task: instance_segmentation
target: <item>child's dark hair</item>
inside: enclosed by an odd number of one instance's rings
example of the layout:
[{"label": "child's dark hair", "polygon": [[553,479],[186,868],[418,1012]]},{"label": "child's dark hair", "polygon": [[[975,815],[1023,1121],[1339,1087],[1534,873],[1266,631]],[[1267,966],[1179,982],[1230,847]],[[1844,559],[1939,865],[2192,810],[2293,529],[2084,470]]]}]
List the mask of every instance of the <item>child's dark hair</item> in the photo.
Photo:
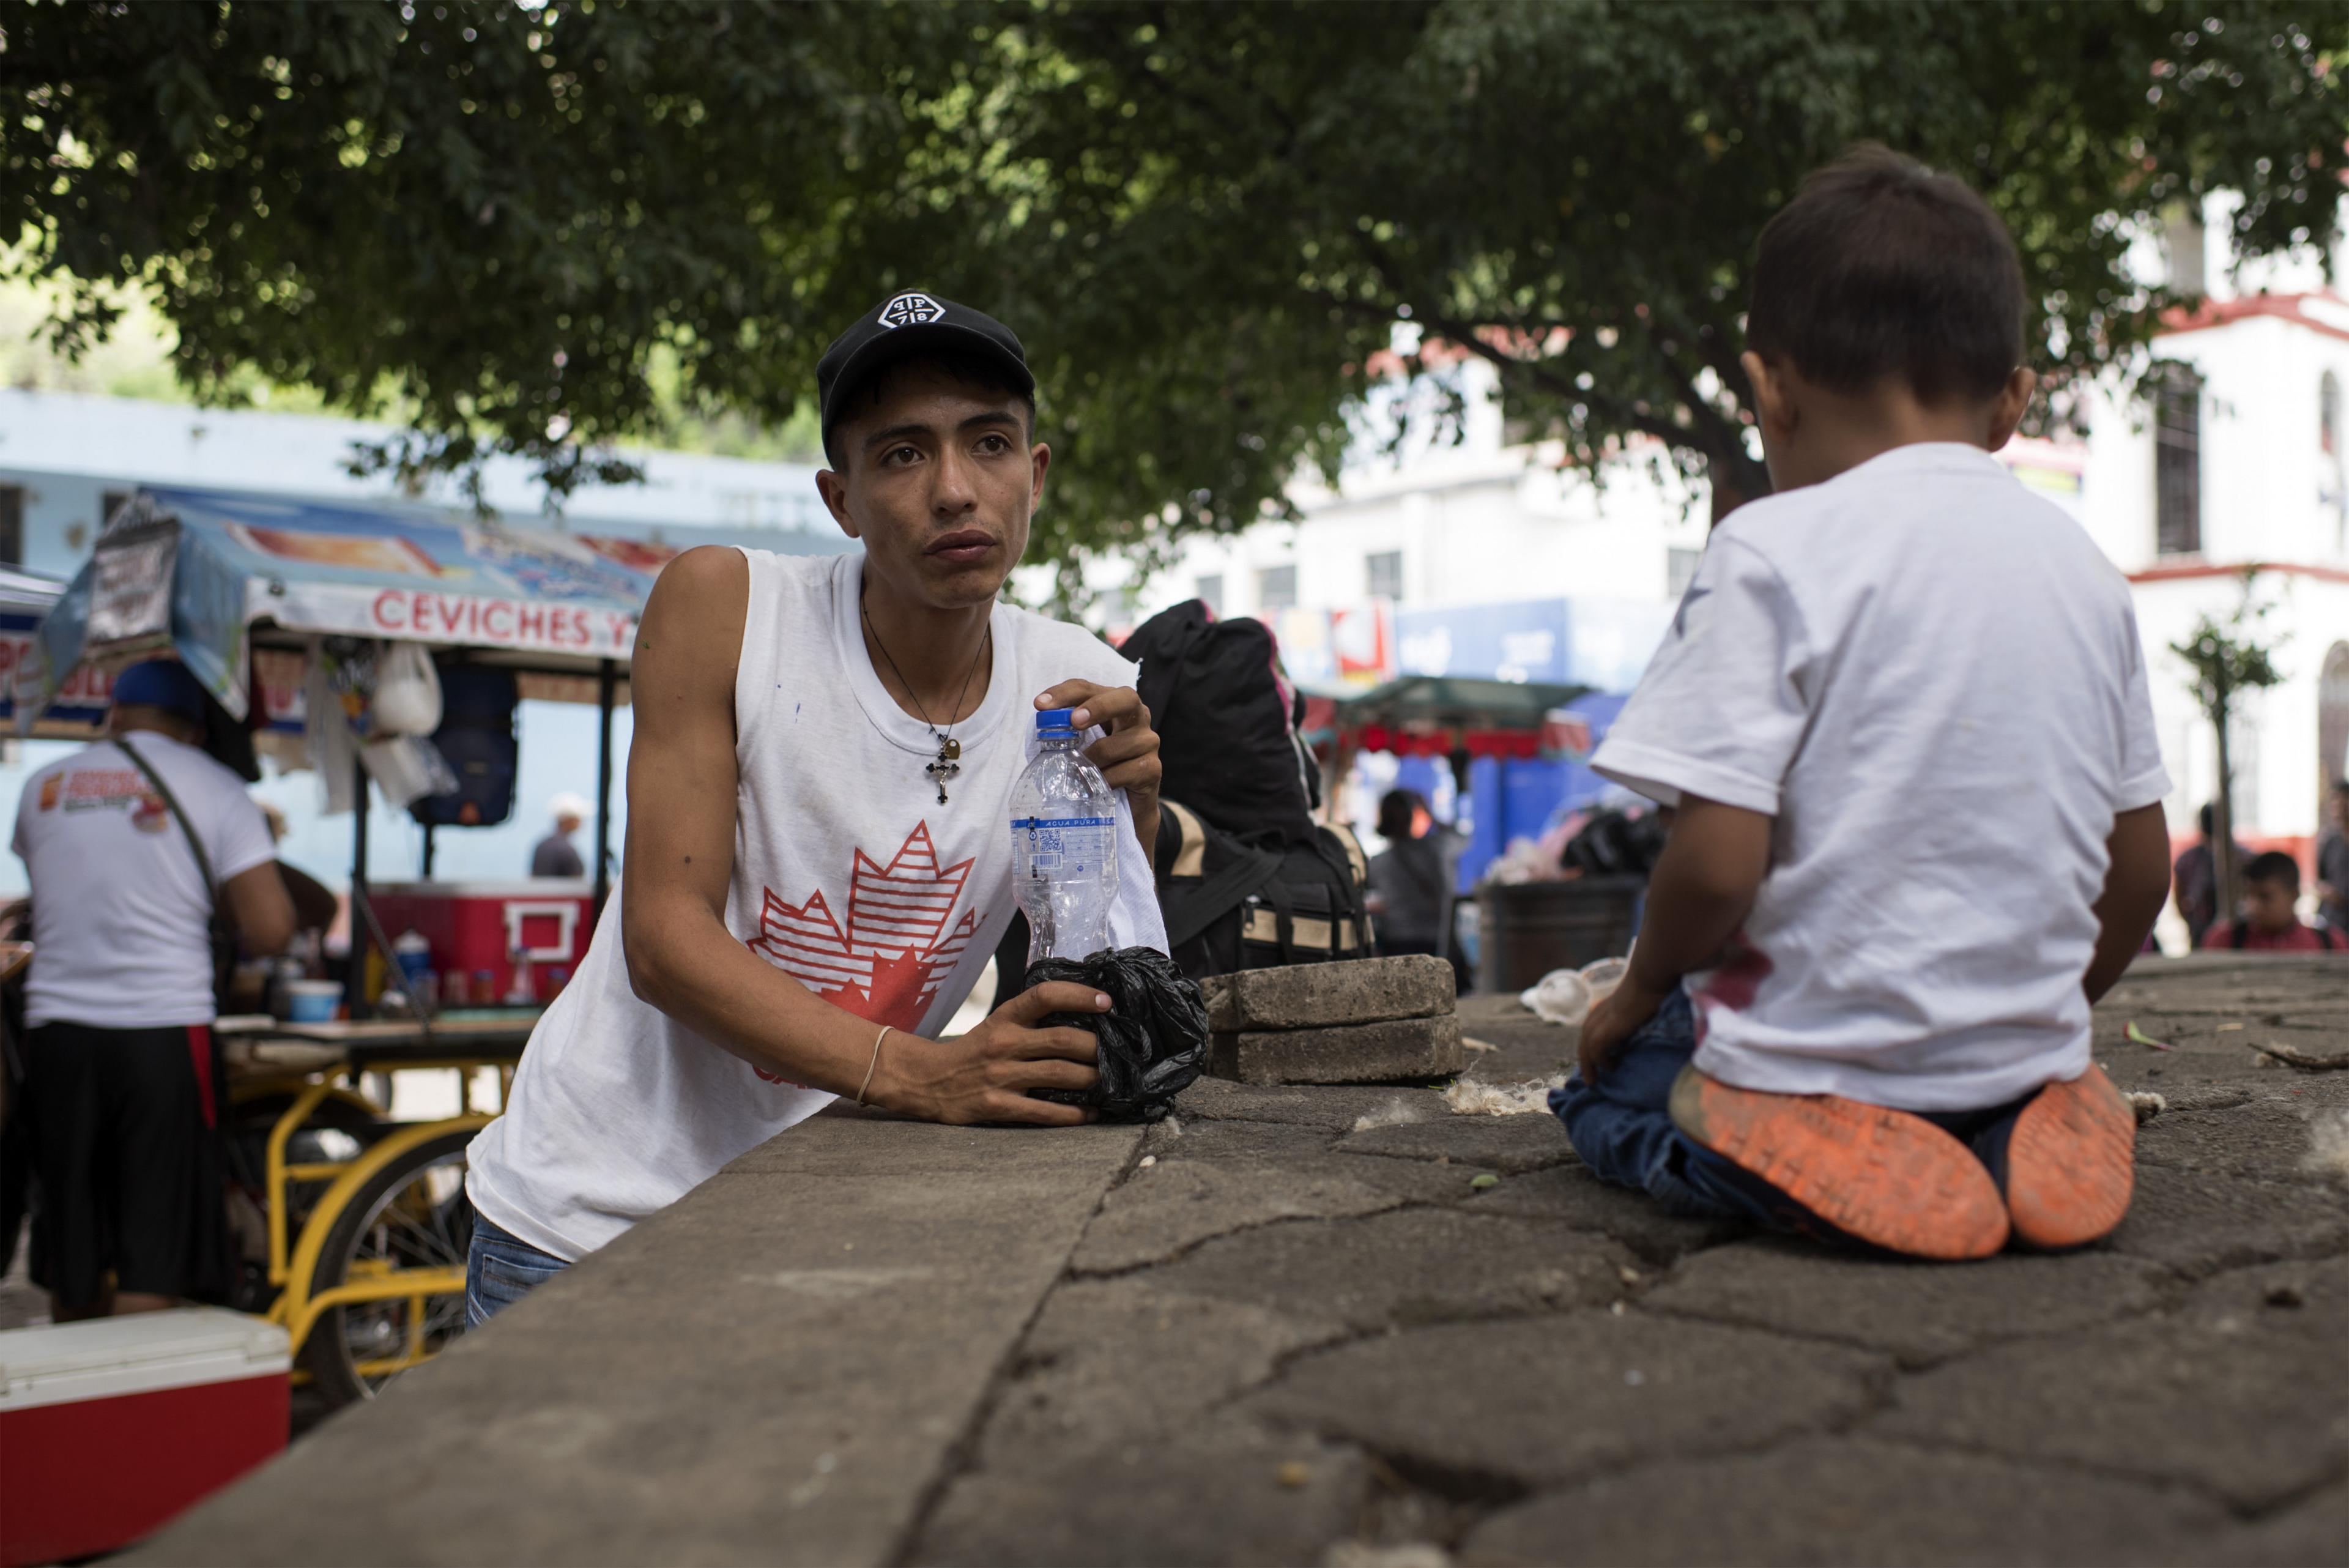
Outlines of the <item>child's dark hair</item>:
[{"label": "child's dark hair", "polygon": [[2269,851],[2252,857],[2245,866],[2243,875],[2247,882],[2282,884],[2296,891],[2300,886],[2300,867],[2291,854],[2280,851]]},{"label": "child's dark hair", "polygon": [[1926,404],[1992,398],[2023,359],[2024,295],[2019,255],[2003,223],[1982,198],[1962,182],[1876,144],[1861,146],[1808,176],[1796,197],[1768,222],[1759,238],[1747,323],[1747,344],[1765,359],[1786,360],[1806,378],[1847,396],[1864,393],[1889,377],[1899,376]]},{"label": "child's dark hair", "polygon": [[996,361],[981,354],[961,352],[948,348],[916,351],[886,363],[863,377],[838,400],[842,411],[822,431],[823,447],[828,464],[836,472],[843,466],[836,438],[837,426],[848,416],[872,407],[891,379],[915,365],[934,369],[955,380],[1014,398],[1024,408],[1029,432],[1032,438],[1036,421],[1036,404],[1033,393],[1018,386]]}]

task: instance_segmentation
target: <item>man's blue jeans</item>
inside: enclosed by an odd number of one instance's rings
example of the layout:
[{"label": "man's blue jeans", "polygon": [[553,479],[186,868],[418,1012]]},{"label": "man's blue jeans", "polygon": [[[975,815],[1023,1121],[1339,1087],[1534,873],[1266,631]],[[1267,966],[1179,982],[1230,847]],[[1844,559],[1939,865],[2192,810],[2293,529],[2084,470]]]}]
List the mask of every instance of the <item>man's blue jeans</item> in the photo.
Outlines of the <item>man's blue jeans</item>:
[{"label": "man's blue jeans", "polygon": [[569,1265],[564,1261],[544,1252],[514,1237],[476,1212],[468,1260],[466,1309],[467,1328],[476,1328]]}]

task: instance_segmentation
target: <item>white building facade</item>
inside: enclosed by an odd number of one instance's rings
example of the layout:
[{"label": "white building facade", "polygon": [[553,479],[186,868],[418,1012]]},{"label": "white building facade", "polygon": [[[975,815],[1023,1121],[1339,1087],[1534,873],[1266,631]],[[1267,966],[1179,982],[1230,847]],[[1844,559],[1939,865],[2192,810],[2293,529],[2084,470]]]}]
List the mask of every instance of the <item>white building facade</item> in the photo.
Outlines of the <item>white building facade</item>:
[{"label": "white building facade", "polygon": [[[2189,670],[2171,649],[2205,613],[2224,621],[2251,595],[2268,608],[2255,635],[2275,648],[2282,684],[2242,698],[2231,732],[2238,835],[2255,846],[2288,848],[2309,865],[2329,783],[2349,771],[2349,305],[2304,265],[2261,269],[2255,282],[2304,286],[2235,293],[2236,280],[2214,277],[2208,306],[2172,321],[2153,345],[2146,397],[2122,398],[2108,380],[2085,404],[2085,436],[2016,440],[1999,454],[2019,478],[2075,515],[2133,584],[2165,756],[2176,787],[2165,805],[2174,836],[2184,843],[2217,786],[2216,741],[2191,692]],[[1302,521],[1266,524],[1235,537],[1195,540],[1116,618],[1135,619],[1189,597],[1274,625],[1292,674],[1309,686],[1361,685],[1398,673],[1447,673],[1579,682],[1618,695],[1635,684],[1705,543],[1705,493],[1634,454],[1594,482],[1560,465],[1556,450],[1507,444],[1490,367],[1474,360],[1457,369],[1468,411],[1458,444],[1419,444],[1400,460],[1362,459],[1332,489],[1313,478],[1290,492]],[[1472,866],[1540,825],[1538,786],[1510,805],[1499,839],[1481,821]],[[1497,786],[1467,808],[1471,817],[1509,792]],[[1560,774],[1557,786],[1571,794],[1590,781]]]},{"label": "white building facade", "polygon": [[2156,339],[2150,402],[2132,409],[2103,400],[2093,413],[2079,516],[2108,556],[2131,576],[2166,760],[2177,788],[2168,803],[2173,832],[2183,836],[2217,788],[2216,736],[2190,696],[2189,667],[2172,650],[2205,615],[2224,623],[2250,598],[2268,607],[2253,636],[2271,647],[2282,684],[2241,697],[2231,732],[2236,829],[2249,842],[2305,853],[2321,821],[2323,788],[2349,772],[2349,485],[2344,485],[2344,447],[2349,447],[2349,304],[2332,293],[2312,292],[2218,299]]}]

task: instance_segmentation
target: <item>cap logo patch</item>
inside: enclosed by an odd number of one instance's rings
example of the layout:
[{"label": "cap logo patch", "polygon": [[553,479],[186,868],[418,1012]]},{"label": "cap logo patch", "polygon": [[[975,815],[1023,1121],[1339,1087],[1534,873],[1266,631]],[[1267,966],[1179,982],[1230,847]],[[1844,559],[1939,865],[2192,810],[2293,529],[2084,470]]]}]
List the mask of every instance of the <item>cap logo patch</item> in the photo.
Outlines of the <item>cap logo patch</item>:
[{"label": "cap logo patch", "polygon": [[908,292],[894,297],[882,307],[878,317],[880,325],[893,328],[912,325],[925,325],[940,319],[945,314],[944,307],[925,293]]}]

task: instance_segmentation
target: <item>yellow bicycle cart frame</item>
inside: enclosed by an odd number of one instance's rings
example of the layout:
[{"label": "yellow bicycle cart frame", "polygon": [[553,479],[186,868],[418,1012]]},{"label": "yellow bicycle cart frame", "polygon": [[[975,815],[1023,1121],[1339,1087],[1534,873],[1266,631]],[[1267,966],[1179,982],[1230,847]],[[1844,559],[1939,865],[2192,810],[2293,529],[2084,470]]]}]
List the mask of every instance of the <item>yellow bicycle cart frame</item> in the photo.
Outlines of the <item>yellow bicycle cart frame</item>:
[{"label": "yellow bicycle cart frame", "polygon": [[[271,1080],[248,1085],[247,1096],[270,1089],[299,1087],[295,1099],[278,1117],[268,1138],[265,1170],[269,1282],[280,1289],[265,1317],[286,1327],[296,1357],[320,1316],[336,1307],[374,1301],[410,1299],[412,1333],[420,1333],[425,1299],[465,1291],[465,1272],[461,1267],[385,1270],[312,1295],[311,1289],[328,1234],[356,1195],[374,1176],[422,1144],[456,1130],[478,1130],[494,1116],[470,1111],[454,1117],[401,1126],[351,1161],[287,1162],[287,1143],[325,1101],[334,1099],[379,1114],[373,1103],[328,1076],[312,1080]],[[287,1236],[293,1184],[323,1180],[332,1182],[308,1214],[297,1239]],[[460,1058],[399,1064],[399,1070],[453,1069],[463,1074],[465,1103],[471,1105],[471,1074],[483,1065],[510,1065],[500,1059]],[[429,1358],[415,1338],[397,1361],[361,1364],[357,1370],[375,1376],[405,1369]]]}]

